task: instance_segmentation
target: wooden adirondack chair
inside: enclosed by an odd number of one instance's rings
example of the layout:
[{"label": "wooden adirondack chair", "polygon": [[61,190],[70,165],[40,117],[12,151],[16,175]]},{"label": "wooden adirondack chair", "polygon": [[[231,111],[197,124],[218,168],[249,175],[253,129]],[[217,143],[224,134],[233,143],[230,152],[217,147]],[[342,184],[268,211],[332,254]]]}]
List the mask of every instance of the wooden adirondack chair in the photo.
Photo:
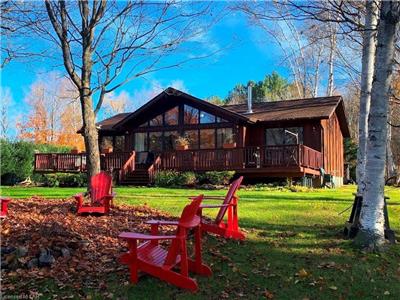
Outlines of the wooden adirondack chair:
[{"label": "wooden adirondack chair", "polygon": [[[112,179],[110,175],[106,172],[102,171],[91,178],[89,190],[87,193],[78,194],[74,196],[77,202],[77,213],[80,214],[89,213],[105,214],[109,213],[110,206],[115,195],[112,191]],[[83,202],[86,195],[90,197],[91,201],[90,205],[84,205]]]},{"label": "wooden adirondack chair", "polygon": [[0,218],[5,218],[7,216],[8,208],[8,204],[11,200],[12,199],[4,198],[0,198],[0,203],[1,207],[0,214]]},{"label": "wooden adirondack chair", "polygon": [[[240,229],[238,223],[238,197],[236,194],[236,192],[239,188],[243,179],[243,175],[231,183],[230,187],[225,197],[213,196],[204,196],[204,200],[223,200],[223,204],[201,205],[199,209],[199,215],[202,216],[202,210],[206,208],[219,208],[219,211],[217,215],[215,220],[211,223],[202,218],[201,224],[202,230],[216,234],[222,236],[226,238],[231,238],[241,240],[245,239],[245,235]],[[224,217],[227,212],[227,220],[228,221],[224,222]],[[193,200],[193,197],[189,198]]]},{"label": "wooden adirondack chair", "polygon": [[[147,222],[151,227],[151,235],[131,232],[122,232],[118,237],[127,240],[130,251],[124,254],[120,257],[120,262],[129,265],[131,282],[137,283],[138,279],[138,271],[140,270],[179,287],[195,292],[198,288],[196,280],[189,277],[188,271],[191,271],[209,277],[212,273],[210,268],[202,263],[201,250],[201,238],[200,217],[196,215],[204,195],[200,195],[184,208],[179,221],[160,221],[154,220]],[[188,258],[186,239],[187,241],[188,230],[195,227],[195,255],[194,259]],[[161,225],[169,225],[178,226],[175,235],[158,235],[158,227]],[[163,240],[172,240],[168,250],[165,249],[157,243]],[[178,265],[180,269],[179,273],[173,270]],[[138,245],[137,240],[144,240],[145,242]]]}]

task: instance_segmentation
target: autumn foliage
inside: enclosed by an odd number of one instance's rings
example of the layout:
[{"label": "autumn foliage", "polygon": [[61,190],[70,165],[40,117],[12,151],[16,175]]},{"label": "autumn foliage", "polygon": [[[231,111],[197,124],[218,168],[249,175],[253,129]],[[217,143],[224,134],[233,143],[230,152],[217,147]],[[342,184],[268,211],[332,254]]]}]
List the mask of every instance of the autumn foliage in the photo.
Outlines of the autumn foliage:
[{"label": "autumn foliage", "polygon": [[17,123],[18,137],[22,139],[34,142],[36,144],[48,144],[62,146],[68,146],[72,148],[76,148],[81,151],[85,149],[83,137],[76,132],[82,127],[81,109],[77,97],[76,89],[66,78],[59,78],[54,74],[50,74],[49,79],[45,81],[40,79],[31,85],[29,93],[25,100],[30,109],[28,113]]}]

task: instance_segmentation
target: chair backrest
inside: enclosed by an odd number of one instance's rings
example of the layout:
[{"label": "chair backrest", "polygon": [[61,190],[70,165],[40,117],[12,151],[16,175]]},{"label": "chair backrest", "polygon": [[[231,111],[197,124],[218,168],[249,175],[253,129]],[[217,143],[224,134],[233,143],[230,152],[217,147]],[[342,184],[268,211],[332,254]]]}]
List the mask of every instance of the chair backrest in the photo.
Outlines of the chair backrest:
[{"label": "chair backrest", "polygon": [[[203,195],[199,195],[192,200],[190,204],[186,205],[182,212],[176,233],[177,237],[186,239],[188,231],[187,229],[195,227],[200,225],[201,219],[197,214],[199,208],[203,199]],[[175,264],[176,258],[180,253],[182,245],[180,239],[175,239],[171,242],[164,264],[166,266]]]},{"label": "chair backrest", "polygon": [[[232,182],[224,200],[223,204],[230,204],[236,192],[240,186],[243,179],[243,176],[240,176],[239,178]],[[222,221],[225,214],[228,208],[227,206],[223,206],[225,207],[221,207],[218,213],[216,218],[215,223],[218,224]]]},{"label": "chair backrest", "polygon": [[186,205],[182,212],[179,222],[179,226],[183,227],[188,228],[194,227],[199,225],[201,220],[197,213],[203,199],[203,195],[199,195],[192,200],[190,204]]},{"label": "chair backrest", "polygon": [[107,195],[110,195],[112,191],[112,178],[107,172],[101,171],[101,172],[92,177],[91,180],[90,186],[91,198],[92,203],[103,203],[102,198]]}]

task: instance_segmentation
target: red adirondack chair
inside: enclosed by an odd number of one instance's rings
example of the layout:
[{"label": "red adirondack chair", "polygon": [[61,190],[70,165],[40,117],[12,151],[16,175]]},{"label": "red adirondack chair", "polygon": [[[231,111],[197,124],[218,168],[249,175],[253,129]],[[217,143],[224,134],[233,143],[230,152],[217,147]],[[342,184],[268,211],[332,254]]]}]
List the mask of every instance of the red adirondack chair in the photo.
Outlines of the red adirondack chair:
[{"label": "red adirondack chair", "polygon": [[[78,194],[74,196],[77,202],[77,214],[91,213],[104,214],[109,213],[110,207],[112,205],[112,201],[115,195],[112,191],[112,179],[110,175],[106,172],[102,171],[91,178],[89,189],[87,193]],[[84,205],[83,202],[86,195],[88,195],[91,201],[90,205]]]},{"label": "red adirondack chair", "polygon": [[[236,194],[236,192],[239,188],[243,179],[243,175],[231,183],[230,187],[225,197],[215,196],[204,196],[204,200],[223,200],[223,204],[201,205],[199,209],[199,215],[202,216],[202,210],[206,208],[219,208],[219,211],[217,215],[215,220],[211,223],[202,218],[201,224],[202,230],[216,234],[222,236],[226,238],[231,238],[241,240],[245,239],[245,235],[240,229],[238,223],[238,197]],[[227,220],[228,221],[224,222],[224,217],[227,212]],[[189,198],[193,200],[193,197]]]},{"label": "red adirondack chair", "polygon": [[[196,280],[189,277],[188,270],[209,277],[212,273],[210,268],[202,263],[201,250],[201,240],[200,217],[196,215],[204,195],[200,195],[184,208],[179,221],[160,221],[154,220],[147,222],[151,227],[151,235],[131,232],[122,232],[118,237],[124,239],[128,242],[129,251],[120,257],[121,263],[128,264],[130,269],[130,278],[132,283],[137,283],[138,279],[138,271],[140,270],[179,287],[195,292],[198,288]],[[186,241],[189,228],[195,228],[195,255],[194,260],[188,257]],[[169,225],[178,226],[175,235],[158,235],[158,227],[161,225]],[[161,240],[172,240],[167,251],[157,243]],[[179,273],[173,270],[178,265],[180,269]],[[144,240],[145,242],[138,245],[137,240]]]},{"label": "red adirondack chair", "polygon": [[8,204],[11,200],[12,199],[4,198],[0,198],[1,207],[0,214],[0,218],[5,218],[7,216],[8,208]]}]

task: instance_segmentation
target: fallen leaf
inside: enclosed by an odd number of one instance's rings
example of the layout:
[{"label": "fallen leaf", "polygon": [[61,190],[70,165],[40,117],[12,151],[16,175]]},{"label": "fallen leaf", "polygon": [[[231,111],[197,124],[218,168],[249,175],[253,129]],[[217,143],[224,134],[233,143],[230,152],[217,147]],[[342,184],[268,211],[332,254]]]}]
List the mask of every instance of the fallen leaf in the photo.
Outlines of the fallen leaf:
[{"label": "fallen leaf", "polygon": [[264,293],[265,298],[269,299],[273,299],[274,298],[274,294],[270,291],[269,290],[265,290]]}]

